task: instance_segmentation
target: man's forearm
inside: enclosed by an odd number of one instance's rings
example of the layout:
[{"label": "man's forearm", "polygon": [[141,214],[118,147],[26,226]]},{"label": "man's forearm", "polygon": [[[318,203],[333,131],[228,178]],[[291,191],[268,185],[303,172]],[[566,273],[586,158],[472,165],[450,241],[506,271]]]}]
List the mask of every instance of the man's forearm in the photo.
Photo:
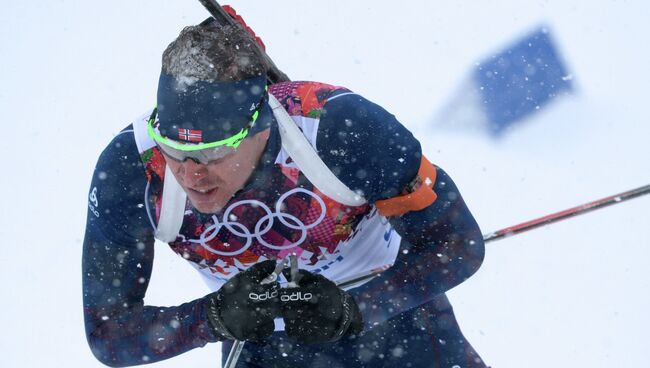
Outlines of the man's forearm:
[{"label": "man's forearm", "polygon": [[[350,291],[359,305],[367,327],[382,322],[405,311],[432,300],[435,296],[441,294],[458,285],[475,273],[480,266],[483,257],[481,251],[467,252],[465,257],[452,259],[441,250],[444,246],[431,245],[426,247],[412,245],[403,241],[400,249],[400,253],[394,265],[378,277],[360,287]],[[481,248],[483,243],[480,239],[473,244],[473,248]]]},{"label": "man's forearm", "polygon": [[203,299],[199,299],[176,307],[136,306],[114,308],[86,306],[84,310],[87,338],[94,355],[103,363],[110,366],[121,367],[150,363],[170,358],[190,350],[218,340],[208,325],[205,310],[206,303]]},{"label": "man's forearm", "polygon": [[453,181],[442,169],[438,169],[435,190],[439,197],[432,205],[423,210],[390,219],[391,223],[403,239],[395,264],[379,277],[360,287],[351,291],[359,305],[367,325],[385,320],[402,312],[422,304],[458,285],[475,273],[482,263],[484,256],[484,243],[480,229],[459,193]]},{"label": "man's forearm", "polygon": [[87,339],[93,353],[102,363],[111,366],[130,366],[158,361],[169,358],[217,339],[208,327],[205,297],[174,307],[144,306],[144,300],[153,264],[153,240],[144,242],[144,247],[135,242],[129,243],[111,241],[96,227],[89,229],[84,240],[84,249],[82,263],[84,316]]}]

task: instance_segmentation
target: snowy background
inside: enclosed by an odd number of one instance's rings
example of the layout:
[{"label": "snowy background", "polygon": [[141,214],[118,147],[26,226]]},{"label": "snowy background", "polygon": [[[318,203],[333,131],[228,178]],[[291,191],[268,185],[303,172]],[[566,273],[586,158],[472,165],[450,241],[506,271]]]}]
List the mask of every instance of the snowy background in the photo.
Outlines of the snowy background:
[{"label": "snowy background", "polygon": [[[606,196],[650,183],[650,123],[647,112],[650,77],[650,3],[642,0],[432,1],[232,1],[234,6],[265,41],[271,57],[293,80],[309,79],[347,86],[389,109],[420,138],[430,159],[451,173],[485,233]],[[200,22],[208,15],[196,1],[109,1],[51,0],[37,2],[3,1],[0,16],[0,116],[5,138],[0,150],[3,160],[2,204],[0,231],[3,242],[0,258],[0,348],[2,367],[100,367],[85,343],[82,318],[80,259],[90,177],[98,154],[120,129],[154,104],[161,52],[184,26]],[[488,245],[484,266],[473,278],[450,292],[463,331],[488,364],[494,367],[648,367],[650,290],[646,269],[650,268],[650,195]],[[452,129],[432,123],[476,63],[541,23],[548,24],[573,78],[576,94],[550,105],[496,141],[479,129]],[[202,296],[207,292],[193,268],[159,244],[147,303],[157,305],[174,305]],[[157,367],[220,367],[219,344],[212,344],[161,363]]]}]

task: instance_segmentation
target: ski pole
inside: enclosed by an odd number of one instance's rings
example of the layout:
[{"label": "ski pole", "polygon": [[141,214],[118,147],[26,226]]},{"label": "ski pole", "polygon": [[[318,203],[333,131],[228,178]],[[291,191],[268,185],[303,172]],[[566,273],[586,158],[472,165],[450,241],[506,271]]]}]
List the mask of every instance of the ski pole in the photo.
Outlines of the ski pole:
[{"label": "ski pole", "polygon": [[231,350],[224,365],[224,368],[234,368],[238,360],[245,343],[245,341],[241,340],[235,340],[233,343]]},{"label": "ski pole", "polygon": [[615,204],[650,193],[650,185],[646,185],[641,187],[613,195],[548,215],[489,233],[483,236],[484,242],[488,242],[511,236],[546,225],[561,221],[565,219],[583,214],[594,210]]},{"label": "ski pole", "polygon": [[[650,193],[650,184],[638,188],[610,196],[574,207],[519,224],[483,235],[484,242],[488,242],[501,239],[556,222],[601,208],[618,203]],[[361,282],[367,281],[378,276],[386,270],[386,268],[374,270],[364,274],[341,280],[336,284],[340,287],[346,287]]]}]

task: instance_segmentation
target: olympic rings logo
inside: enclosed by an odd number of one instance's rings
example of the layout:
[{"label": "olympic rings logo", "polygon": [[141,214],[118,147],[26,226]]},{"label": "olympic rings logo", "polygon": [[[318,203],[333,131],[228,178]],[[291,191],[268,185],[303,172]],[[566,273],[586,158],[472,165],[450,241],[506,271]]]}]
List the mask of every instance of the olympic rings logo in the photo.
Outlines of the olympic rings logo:
[{"label": "olympic rings logo", "polygon": [[[257,240],[262,245],[275,250],[282,250],[292,248],[303,243],[307,236],[307,231],[321,223],[326,214],[326,207],[324,201],[319,196],[312,192],[302,188],[295,188],[281,195],[275,205],[275,212],[270,209],[266,204],[257,200],[243,200],[232,204],[224,211],[222,221],[215,215],[212,216],[213,224],[206,228],[198,239],[188,239],[190,243],[200,244],[203,248],[212,253],[223,256],[233,256],[238,255],[246,251],[253,243],[253,239]],[[282,212],[284,202],[287,198],[296,193],[304,193],[312,197],[319,203],[321,212],[318,218],[312,224],[306,224],[300,219],[295,216],[288,213]],[[272,228],[276,219],[280,221],[283,225],[291,229],[301,231],[301,235],[299,239],[291,244],[283,245],[278,245],[272,244],[263,239],[263,236],[269,232]],[[231,212],[236,208],[245,205],[249,205],[256,208],[260,208],[266,213],[257,222],[253,231],[247,228],[245,225],[235,221],[231,221]],[[232,234],[241,238],[246,239],[246,243],[239,249],[231,252],[215,249],[211,247],[208,243],[213,240],[223,228],[227,229]],[[236,221],[236,216],[232,216]]]}]

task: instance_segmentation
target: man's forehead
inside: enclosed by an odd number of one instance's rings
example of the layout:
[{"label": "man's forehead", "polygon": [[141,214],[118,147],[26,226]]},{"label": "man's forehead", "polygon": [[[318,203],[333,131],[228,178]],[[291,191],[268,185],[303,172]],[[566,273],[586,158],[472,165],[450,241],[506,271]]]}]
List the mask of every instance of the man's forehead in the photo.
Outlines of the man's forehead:
[{"label": "man's forehead", "polygon": [[178,80],[169,74],[161,73],[158,90],[159,130],[161,135],[174,139],[191,142],[213,142],[225,139],[236,134],[249,124],[253,113],[259,108],[265,94],[266,80],[265,76],[234,82],[214,82],[198,81],[188,85],[183,89],[177,89]]}]

